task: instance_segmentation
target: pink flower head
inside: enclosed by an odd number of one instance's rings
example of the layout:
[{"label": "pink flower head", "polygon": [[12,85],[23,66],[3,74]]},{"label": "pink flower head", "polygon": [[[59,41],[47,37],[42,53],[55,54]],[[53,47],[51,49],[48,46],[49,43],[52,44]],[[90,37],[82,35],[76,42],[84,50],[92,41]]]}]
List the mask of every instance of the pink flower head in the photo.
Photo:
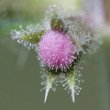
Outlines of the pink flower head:
[{"label": "pink flower head", "polygon": [[49,30],[51,31],[47,31],[44,35],[39,43],[39,57],[40,57],[42,62],[51,69],[55,69],[56,71],[59,70],[63,70],[61,71],[68,69],[72,64],[75,58],[76,52],[76,47],[75,45],[67,34],[65,34],[59,31],[53,30]]},{"label": "pink flower head", "polygon": [[43,25],[34,25],[36,26],[31,25],[24,29],[20,26],[20,31],[18,30],[14,30],[11,32],[12,36],[13,39],[17,39],[17,41],[30,49],[31,48],[33,48],[38,51],[36,51],[38,56],[39,56],[40,60],[43,65],[42,72],[40,73],[44,74],[41,76],[43,80],[41,84],[45,87],[41,90],[45,89],[45,95],[44,102],[46,102],[48,94],[50,90],[50,89],[55,90],[56,83],[61,83],[64,88],[69,90],[71,94],[72,100],[74,103],[75,101],[75,95],[77,95],[80,91],[81,90],[80,85],[81,80],[79,80],[80,74],[79,76],[81,64],[80,61],[82,58],[82,54],[85,54],[91,50],[94,50],[94,48],[97,44],[96,40],[97,40],[93,30],[91,27],[89,27],[87,22],[77,15],[71,15],[72,13],[70,15],[64,11],[65,10],[60,7],[58,7],[55,5],[51,6],[50,6],[48,11],[46,11],[46,15],[44,20]]}]

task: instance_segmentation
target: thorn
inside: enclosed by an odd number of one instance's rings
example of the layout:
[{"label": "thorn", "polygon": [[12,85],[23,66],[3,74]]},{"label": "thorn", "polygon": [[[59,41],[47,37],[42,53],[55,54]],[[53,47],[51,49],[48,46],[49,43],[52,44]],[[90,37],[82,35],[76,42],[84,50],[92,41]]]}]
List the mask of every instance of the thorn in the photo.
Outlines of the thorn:
[{"label": "thorn", "polygon": [[75,84],[75,76],[74,75],[70,75],[69,77],[68,75],[67,86],[68,84],[68,89],[69,89],[71,93],[72,101],[74,104],[75,100],[75,91],[76,93]]},{"label": "thorn", "polygon": [[71,95],[73,103],[75,102],[75,93],[74,86],[70,88],[71,92]]},{"label": "thorn", "polygon": [[44,102],[45,104],[50,90],[50,89],[54,89],[52,87],[53,82],[54,84],[55,78],[56,77],[51,76],[47,76],[47,79],[45,89],[45,95]]},{"label": "thorn", "polygon": [[44,102],[45,104],[49,93],[49,92],[51,88],[51,84],[47,84],[45,91],[45,95]]}]

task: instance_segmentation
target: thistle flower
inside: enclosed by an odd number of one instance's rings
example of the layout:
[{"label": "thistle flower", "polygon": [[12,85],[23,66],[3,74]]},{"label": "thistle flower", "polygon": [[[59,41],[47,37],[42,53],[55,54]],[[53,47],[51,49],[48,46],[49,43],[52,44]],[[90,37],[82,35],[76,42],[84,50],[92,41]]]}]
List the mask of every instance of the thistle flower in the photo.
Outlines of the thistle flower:
[{"label": "thistle flower", "polygon": [[75,45],[72,41],[69,36],[59,31],[49,30],[51,31],[47,31],[39,43],[39,56],[46,66],[51,70],[55,70],[57,72],[59,70],[61,71],[65,71],[71,67],[72,63],[72,61],[73,63],[75,58],[76,60],[76,55],[77,53]]},{"label": "thistle flower", "polygon": [[63,87],[71,92],[72,101],[74,102],[75,100],[75,94],[78,95],[81,89],[80,85],[80,81],[78,73],[78,63],[80,63],[81,57],[84,54],[91,50],[94,44],[96,39],[95,39],[93,30],[78,16],[73,16],[72,14],[68,14],[60,7],[53,5],[54,6],[50,6],[47,12],[42,26],[37,25],[33,26],[29,26],[25,29],[21,28],[21,31],[13,30],[11,34],[13,39],[17,39],[17,41],[30,49],[30,48],[34,48],[34,49],[37,54],[38,58],[40,61],[43,75],[41,76],[44,80],[41,84],[45,87],[41,90],[45,89],[45,97],[44,102],[46,102],[48,94],[50,90],[50,89],[55,90],[55,85],[56,87],[57,83],[61,83]]}]

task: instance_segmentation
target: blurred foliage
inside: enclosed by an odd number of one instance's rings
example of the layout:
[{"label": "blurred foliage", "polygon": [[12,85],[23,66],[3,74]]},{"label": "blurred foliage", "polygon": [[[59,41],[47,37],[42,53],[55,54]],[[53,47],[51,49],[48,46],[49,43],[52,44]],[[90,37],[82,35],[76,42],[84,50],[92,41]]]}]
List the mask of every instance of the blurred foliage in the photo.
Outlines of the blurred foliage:
[{"label": "blurred foliage", "polygon": [[[35,0],[22,0],[24,1],[20,0],[19,1],[17,0],[0,0],[0,36],[5,36],[9,34],[11,30],[17,28],[21,25],[26,26],[26,25],[36,23],[41,20],[41,16],[42,17],[44,12],[42,11],[45,10],[44,7],[45,9],[44,5],[44,3],[46,7],[46,5],[45,0],[39,0],[41,1]],[[41,3],[38,3],[39,2]]]},{"label": "blurred foliage", "polygon": [[3,36],[7,35],[11,30],[17,27],[19,27],[19,25],[21,25],[25,26],[29,24],[33,24],[34,22],[34,24],[42,20],[44,16],[44,13],[48,6],[50,5],[57,4],[63,6],[65,8],[72,8],[76,9],[76,8],[81,6],[81,2],[80,1],[82,0],[71,0],[67,1],[61,0],[55,1],[57,0],[0,0],[0,37]]}]

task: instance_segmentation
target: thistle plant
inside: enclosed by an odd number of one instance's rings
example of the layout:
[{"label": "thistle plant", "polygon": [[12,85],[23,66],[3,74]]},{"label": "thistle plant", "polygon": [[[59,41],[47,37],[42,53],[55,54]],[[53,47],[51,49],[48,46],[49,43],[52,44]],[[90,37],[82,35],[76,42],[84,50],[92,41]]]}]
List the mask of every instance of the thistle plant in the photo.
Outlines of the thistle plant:
[{"label": "thistle plant", "polygon": [[46,102],[48,94],[51,88],[54,92],[58,83],[61,83],[63,87],[69,90],[72,98],[72,101],[75,102],[75,94],[78,95],[81,89],[80,84],[81,80],[79,78],[80,75],[78,71],[80,67],[77,65],[81,62],[82,56],[93,50],[95,48],[94,44],[96,44],[96,38],[93,30],[81,17],[70,14],[60,7],[53,5],[54,6],[50,6],[48,10],[46,11],[45,18],[42,24],[40,25],[32,25],[28,26],[24,29],[20,27],[20,30],[12,30],[11,35],[13,39],[17,40],[17,41],[30,49],[34,49],[37,55],[38,60],[40,61],[41,67],[41,73],[42,73],[41,77],[43,80],[42,85],[44,86],[42,90],[45,90],[45,95],[44,102]]}]

